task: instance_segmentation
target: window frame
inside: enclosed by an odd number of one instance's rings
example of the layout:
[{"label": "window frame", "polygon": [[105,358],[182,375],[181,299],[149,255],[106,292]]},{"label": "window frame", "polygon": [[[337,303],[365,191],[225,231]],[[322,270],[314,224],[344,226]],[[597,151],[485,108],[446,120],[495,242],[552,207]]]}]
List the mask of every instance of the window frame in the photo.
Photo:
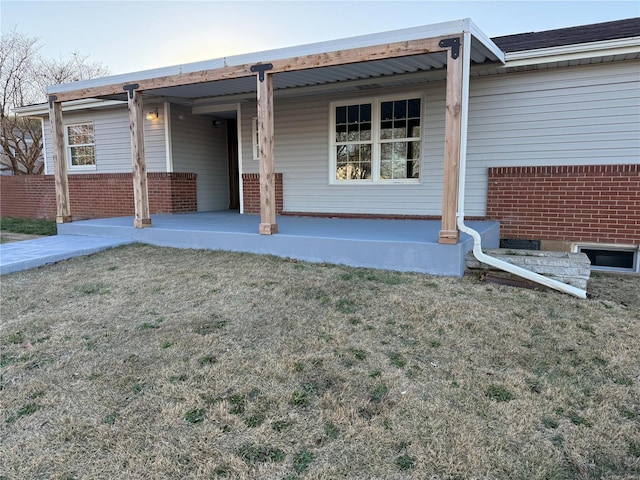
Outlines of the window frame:
[{"label": "window frame", "polygon": [[[329,158],[329,185],[388,185],[392,184],[405,185],[414,185],[422,183],[423,162],[424,154],[425,120],[425,96],[423,92],[410,92],[398,94],[392,94],[370,97],[344,99],[330,102],[329,107]],[[336,107],[371,104],[371,148],[372,170],[371,179],[350,179],[340,180],[336,178],[337,160],[336,147],[345,142],[336,142]],[[402,139],[381,139],[381,106],[383,102],[408,100],[416,98],[420,100],[420,137],[406,137]],[[420,156],[419,160],[420,172],[418,178],[380,179],[382,143],[392,143],[396,141],[403,141],[407,142],[416,141],[420,144]],[[368,143],[363,141],[349,143],[359,144]]]},{"label": "window frame", "polygon": [[[64,125],[65,147],[65,153],[67,165],[69,171],[95,171],[97,168],[97,161],[95,137],[95,125],[93,121],[88,121],[84,122],[79,122],[66,124]],[[71,145],[69,142],[69,128],[76,126],[83,126],[85,125],[91,125],[93,137],[93,143],[75,144]],[[75,147],[82,147],[85,146],[93,146],[93,164],[87,165],[72,165],[72,158],[71,149]]]}]

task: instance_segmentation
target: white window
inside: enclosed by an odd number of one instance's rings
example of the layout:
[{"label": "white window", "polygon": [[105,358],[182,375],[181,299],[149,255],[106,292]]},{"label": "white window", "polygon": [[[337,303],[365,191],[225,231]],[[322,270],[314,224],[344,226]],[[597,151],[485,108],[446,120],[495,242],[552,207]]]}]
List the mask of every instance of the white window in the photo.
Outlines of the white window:
[{"label": "white window", "polygon": [[253,117],[252,120],[252,143],[253,159],[255,160],[259,160],[259,151],[258,134],[257,121],[257,117]]},{"label": "white window", "polygon": [[66,125],[65,130],[66,152],[68,164],[71,170],[95,170],[96,166],[94,132],[94,127],[93,122],[85,123]]},{"label": "white window", "polygon": [[418,183],[420,178],[422,123],[422,99],[420,94],[398,97],[389,97],[346,102],[332,102],[331,107],[331,126],[330,130],[331,158],[330,182],[335,183],[392,182],[397,183]]}]

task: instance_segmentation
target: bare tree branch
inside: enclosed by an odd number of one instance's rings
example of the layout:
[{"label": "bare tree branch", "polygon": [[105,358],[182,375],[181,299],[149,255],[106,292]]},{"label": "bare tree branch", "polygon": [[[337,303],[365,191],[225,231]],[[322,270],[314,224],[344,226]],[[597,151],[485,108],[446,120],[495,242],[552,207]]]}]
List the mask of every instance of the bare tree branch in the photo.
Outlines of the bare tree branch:
[{"label": "bare tree branch", "polygon": [[73,51],[68,57],[60,57],[56,59],[45,59],[41,57],[39,41],[36,37],[29,37],[18,32],[15,28],[2,36],[0,43],[0,170],[10,172],[15,175],[38,174],[43,173],[44,165],[42,157],[43,136],[40,120],[18,117],[11,110],[15,108],[46,101],[46,86],[89,79],[109,74],[108,68],[100,63],[88,61],[88,56]]}]

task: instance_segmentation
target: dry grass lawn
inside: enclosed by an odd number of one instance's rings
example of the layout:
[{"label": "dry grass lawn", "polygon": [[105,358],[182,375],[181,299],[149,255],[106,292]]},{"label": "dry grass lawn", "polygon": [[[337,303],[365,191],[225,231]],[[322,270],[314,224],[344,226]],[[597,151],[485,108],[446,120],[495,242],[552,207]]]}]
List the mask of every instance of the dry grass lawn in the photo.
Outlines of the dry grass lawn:
[{"label": "dry grass lawn", "polygon": [[639,276],[596,275],[590,283],[591,300],[580,300],[563,294],[484,284],[472,275],[457,279],[294,262],[265,256],[203,251],[184,251],[135,245],[2,278],[2,321],[0,327],[0,479],[475,479],[628,479],[640,477],[640,280]]}]

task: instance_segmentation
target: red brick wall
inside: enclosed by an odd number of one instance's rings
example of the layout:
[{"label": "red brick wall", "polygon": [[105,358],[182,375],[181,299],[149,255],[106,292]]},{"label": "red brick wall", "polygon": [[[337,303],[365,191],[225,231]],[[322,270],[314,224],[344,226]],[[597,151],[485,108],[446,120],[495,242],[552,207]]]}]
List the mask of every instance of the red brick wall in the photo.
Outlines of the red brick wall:
[{"label": "red brick wall", "polygon": [[511,167],[489,168],[487,207],[487,217],[501,221],[501,238],[580,241],[605,243],[640,244],[640,164],[624,165],[552,166],[540,167]]},{"label": "red brick wall", "polygon": [[[260,197],[259,174],[242,174],[243,190],[243,201],[244,213],[251,214],[260,214]],[[282,173],[275,173],[276,203],[276,213],[282,213],[283,209],[283,184]]]},{"label": "red brick wall", "polygon": [[[134,210],[132,173],[121,174],[81,174],[69,175],[70,206],[72,219],[82,219],[134,215]],[[23,176],[0,176],[0,215],[27,218],[40,218],[55,219],[56,214],[54,177],[50,175],[27,175]],[[196,174],[188,173],[148,173],[148,184],[150,213],[172,213],[197,211]]]}]

